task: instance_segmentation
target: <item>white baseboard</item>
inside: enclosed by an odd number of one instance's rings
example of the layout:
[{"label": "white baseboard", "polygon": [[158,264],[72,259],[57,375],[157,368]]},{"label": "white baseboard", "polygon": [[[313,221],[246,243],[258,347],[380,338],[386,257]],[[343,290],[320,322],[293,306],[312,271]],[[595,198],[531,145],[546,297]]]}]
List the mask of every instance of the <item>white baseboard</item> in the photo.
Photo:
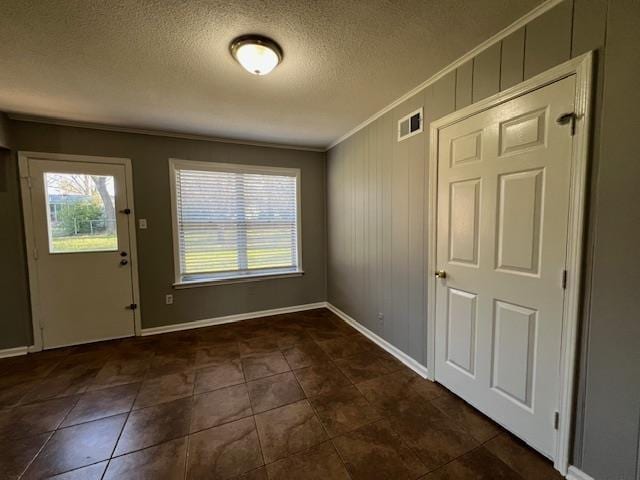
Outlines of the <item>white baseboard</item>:
[{"label": "white baseboard", "polygon": [[428,371],[427,368],[385,340],[369,330],[354,319],[327,301],[326,307],[350,325],[390,354],[424,378],[427,378]]},{"label": "white baseboard", "polygon": [[143,328],[140,335],[144,336],[160,334],[199,328],[224,324],[237,322],[250,319],[302,311],[321,308],[326,308],[326,302],[316,302],[318,303],[307,304],[281,308],[231,315],[198,320],[196,321],[151,328]]},{"label": "white baseboard", "polygon": [[0,358],[5,358],[18,356],[22,355],[26,355],[28,352],[28,347],[26,346],[23,346],[19,347],[11,348],[0,350]]},{"label": "white baseboard", "polygon": [[594,478],[574,466],[569,466],[568,471],[566,478],[569,480],[595,480]]}]

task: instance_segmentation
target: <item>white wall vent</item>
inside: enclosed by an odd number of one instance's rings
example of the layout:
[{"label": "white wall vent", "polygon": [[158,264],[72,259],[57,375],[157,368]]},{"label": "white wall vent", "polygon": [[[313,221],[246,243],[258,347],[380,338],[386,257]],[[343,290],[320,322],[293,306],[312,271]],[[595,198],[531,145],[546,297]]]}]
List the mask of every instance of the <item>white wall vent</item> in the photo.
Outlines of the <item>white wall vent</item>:
[{"label": "white wall vent", "polygon": [[423,132],[423,109],[422,107],[401,118],[398,122],[398,141],[400,141]]}]

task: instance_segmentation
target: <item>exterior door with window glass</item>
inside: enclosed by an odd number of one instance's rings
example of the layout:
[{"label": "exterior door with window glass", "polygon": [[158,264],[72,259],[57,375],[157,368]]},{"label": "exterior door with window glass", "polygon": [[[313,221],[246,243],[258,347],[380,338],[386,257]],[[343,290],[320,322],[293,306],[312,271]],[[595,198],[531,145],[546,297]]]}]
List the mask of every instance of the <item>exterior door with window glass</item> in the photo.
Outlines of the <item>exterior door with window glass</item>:
[{"label": "exterior door with window glass", "polygon": [[134,335],[133,297],[128,222],[127,214],[122,211],[128,208],[124,165],[51,160],[29,159],[28,164],[31,188],[32,220],[35,249],[34,255],[36,268],[35,291],[38,319],[42,330],[43,349]]}]

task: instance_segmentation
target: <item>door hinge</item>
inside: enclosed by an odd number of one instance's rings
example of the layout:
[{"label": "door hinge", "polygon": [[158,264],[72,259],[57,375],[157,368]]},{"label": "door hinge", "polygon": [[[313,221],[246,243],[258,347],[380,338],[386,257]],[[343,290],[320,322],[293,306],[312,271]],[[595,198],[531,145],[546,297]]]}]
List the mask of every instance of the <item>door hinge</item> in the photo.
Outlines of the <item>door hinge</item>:
[{"label": "door hinge", "polygon": [[556,122],[560,125],[565,125],[569,123],[571,124],[571,136],[575,135],[577,116],[576,112],[569,112],[561,115],[557,118]]},{"label": "door hinge", "polygon": [[130,304],[127,308],[131,310],[136,310],[138,307],[138,305],[134,303]]},{"label": "door hinge", "polygon": [[567,270],[563,270],[562,275],[562,288],[565,289],[567,288],[567,282],[568,274]]},{"label": "door hinge", "polygon": [[33,250],[33,254],[34,260],[38,260],[38,252],[37,248],[34,247]]},{"label": "door hinge", "polygon": [[27,175],[26,175],[19,177],[25,180],[27,184],[27,186],[30,190],[32,187],[32,183],[31,176]]},{"label": "door hinge", "polygon": [[557,410],[554,414],[553,425],[555,430],[558,430],[559,426],[559,413]]}]

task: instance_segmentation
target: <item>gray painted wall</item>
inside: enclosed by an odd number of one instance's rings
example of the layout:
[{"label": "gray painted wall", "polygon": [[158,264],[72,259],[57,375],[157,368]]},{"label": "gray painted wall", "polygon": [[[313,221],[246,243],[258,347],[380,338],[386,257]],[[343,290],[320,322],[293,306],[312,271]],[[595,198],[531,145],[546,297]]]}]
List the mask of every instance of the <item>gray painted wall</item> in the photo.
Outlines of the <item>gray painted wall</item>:
[{"label": "gray painted wall", "polygon": [[5,113],[0,113],[0,148],[8,149],[10,148],[9,127],[9,120]]},{"label": "gray painted wall", "polygon": [[[132,159],[136,218],[147,218],[149,229],[137,231],[142,317],[143,328],[147,328],[192,321],[200,319],[324,301],[325,297],[325,157],[324,153],[181,139],[14,121],[10,123],[14,150],[124,157]],[[302,249],[304,276],[291,278],[178,290],[171,289],[174,277],[168,157],[195,160],[301,168]],[[21,232],[22,228],[15,155],[3,162],[9,191],[6,198],[0,193],[1,221],[12,226],[5,240],[2,228],[0,255],[4,255],[5,244],[11,244],[9,275],[0,276],[3,309],[0,342],[0,349],[28,344],[30,337],[30,319],[28,311],[28,290],[23,281],[26,271]],[[174,305],[165,306],[164,295],[174,293]]]},{"label": "gray painted wall", "polygon": [[10,122],[4,114],[0,113],[0,260],[1,270],[4,274],[0,276],[0,300],[2,307],[0,315],[0,349],[26,345],[26,339],[31,339],[30,315],[23,230],[20,214],[20,206],[19,185],[16,156],[10,149],[12,143],[10,137]]},{"label": "gray painted wall", "polygon": [[640,191],[635,185],[640,177],[636,136],[640,126],[631,106],[640,107],[637,84],[640,67],[639,3],[632,0],[567,0],[436,82],[329,151],[327,163],[328,230],[327,293],[330,302],[421,363],[426,364],[425,268],[427,247],[425,214],[429,137],[424,133],[397,144],[395,136],[396,120],[422,105],[425,110],[425,124],[531,77],[588,50],[596,50],[595,107],[589,222],[586,243],[587,251],[579,381],[573,463],[597,479],[611,478],[637,480],[640,409],[640,298],[634,293],[640,284],[637,246],[640,242]]},{"label": "gray painted wall", "polygon": [[610,0],[606,28],[606,50],[603,64],[604,80],[600,129],[597,150],[600,160],[593,180],[594,190],[592,225],[592,272],[587,309],[590,319],[586,329],[582,370],[583,382],[583,430],[580,434],[582,469],[597,479],[639,480],[640,476],[640,299],[637,292],[640,285],[640,193],[637,183],[640,178],[640,157],[637,138],[640,127],[637,111],[640,107],[640,92],[638,85],[640,70],[640,2],[632,0]]}]

